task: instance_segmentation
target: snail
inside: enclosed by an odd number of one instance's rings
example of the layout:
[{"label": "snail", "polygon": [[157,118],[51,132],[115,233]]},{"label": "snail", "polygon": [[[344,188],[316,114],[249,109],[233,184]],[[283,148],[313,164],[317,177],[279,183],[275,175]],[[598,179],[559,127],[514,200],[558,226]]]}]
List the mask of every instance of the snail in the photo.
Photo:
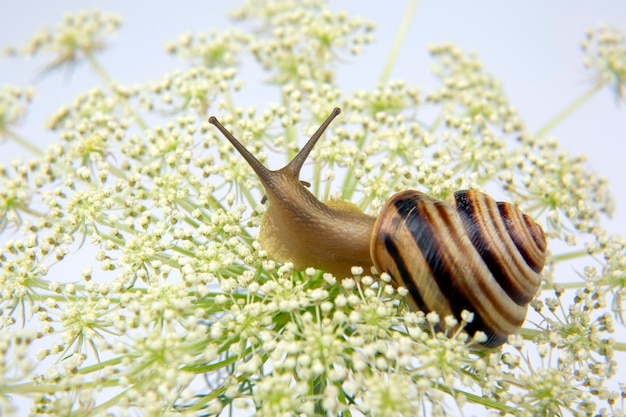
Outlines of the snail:
[{"label": "snail", "polygon": [[529,216],[510,203],[497,202],[485,193],[471,190],[458,191],[445,200],[437,200],[419,191],[407,190],[393,195],[384,205],[377,218],[363,213],[355,205],[345,201],[330,201],[324,204],[314,196],[299,179],[300,170],[312,149],[327,127],[341,111],[336,107],[292,161],[281,169],[273,171],[268,169],[253,155],[213,116],[208,119],[231,143],[253,169],[263,185],[269,205],[263,217],[258,239],[271,258],[283,262],[291,262],[296,269],[312,267],[330,272],[339,277],[351,276],[352,266],[374,267],[378,273],[388,272],[396,285],[408,289],[406,300],[410,308],[426,312],[435,311],[442,317],[452,315],[460,321],[462,310],[474,312],[474,318],[464,329],[471,335],[480,330],[486,334],[485,347],[501,346],[509,335],[517,332],[525,320],[529,303],[538,290],[546,255],[547,243],[542,228]]}]

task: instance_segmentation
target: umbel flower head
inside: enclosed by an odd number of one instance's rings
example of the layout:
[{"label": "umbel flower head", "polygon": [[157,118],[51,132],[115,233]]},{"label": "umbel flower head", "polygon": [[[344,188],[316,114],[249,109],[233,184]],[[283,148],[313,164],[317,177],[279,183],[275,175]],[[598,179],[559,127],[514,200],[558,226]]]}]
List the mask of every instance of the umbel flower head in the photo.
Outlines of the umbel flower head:
[{"label": "umbel flower head", "polygon": [[586,67],[597,69],[596,79],[598,84],[603,85],[610,85],[618,99],[623,99],[625,94],[624,85],[626,78],[626,37],[624,33],[613,27],[603,25],[596,28],[592,28],[587,32],[587,36],[582,43],[582,48],[586,55],[583,62]]},{"label": "umbel flower head", "polygon": [[[185,63],[181,69],[131,87],[112,82],[97,58],[122,19],[99,11],[67,16],[55,29],[40,33],[17,50],[50,58],[49,67],[85,61],[104,79],[103,87],[86,91],[51,115],[47,126],[56,141],[44,150],[17,134],[19,122],[34,94],[29,87],[4,87],[0,92],[0,134],[32,154],[0,167],[0,415],[135,415],[349,415],[388,416],[495,414],[504,415],[624,415],[625,386],[616,381],[625,341],[616,336],[623,323],[626,274],[626,242],[602,229],[602,217],[612,211],[612,201],[605,181],[587,170],[583,160],[564,151],[554,139],[530,132],[496,78],[485,69],[477,57],[447,43],[430,48],[439,87],[427,92],[407,80],[386,80],[373,89],[345,92],[337,82],[336,67],[358,61],[357,54],[373,41],[374,24],[328,8],[322,1],[248,1],[235,13],[237,28],[182,35],[165,49]],[[335,105],[343,111],[310,155],[310,191],[323,201],[344,200],[374,216],[393,192],[415,188],[442,199],[459,189],[494,189],[500,200],[513,201],[541,224],[553,248],[525,327],[498,349],[484,349],[481,331],[470,337],[463,329],[477,317],[466,310],[458,318],[408,309],[406,288],[395,286],[392,277],[355,266],[346,277],[311,268],[300,270],[271,258],[257,238],[265,207],[258,178],[207,120],[215,114],[264,165],[274,151],[290,161]],[[244,109],[236,103],[246,91],[240,69],[254,60],[264,70],[263,81],[277,92],[278,101]],[[613,47],[592,59],[595,71],[612,68],[611,86],[623,85],[623,48]],[[586,50],[606,50],[607,36],[587,36]],[[623,39],[621,32],[611,29],[609,39]],[[31,408],[17,408],[28,399]]]}]

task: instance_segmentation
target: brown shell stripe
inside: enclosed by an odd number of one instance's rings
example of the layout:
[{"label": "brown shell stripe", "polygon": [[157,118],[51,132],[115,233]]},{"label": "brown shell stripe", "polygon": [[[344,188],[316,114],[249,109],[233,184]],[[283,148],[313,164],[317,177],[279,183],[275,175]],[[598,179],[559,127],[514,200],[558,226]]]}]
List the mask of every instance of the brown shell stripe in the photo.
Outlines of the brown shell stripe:
[{"label": "brown shell stripe", "polygon": [[[404,192],[393,198],[396,211],[402,219],[400,230],[408,230],[408,234],[399,242],[401,245],[392,256],[396,269],[406,269],[409,275],[403,275],[405,283],[410,276],[420,296],[417,302],[427,306],[426,311],[436,311],[441,315],[446,315],[445,310],[451,310],[458,319],[463,308],[476,314],[474,320],[468,327],[468,331],[472,333],[477,330],[483,330],[491,338],[487,344],[499,344],[524,321],[526,309],[518,307],[511,309],[504,292],[495,282],[476,251],[472,247],[453,208],[444,202],[439,202],[419,192]],[[394,229],[391,224],[380,225],[381,234]],[[412,262],[413,253],[421,253],[422,263]],[[425,296],[426,291],[432,296]],[[389,245],[390,238],[385,239]]]},{"label": "brown shell stripe", "polygon": [[[406,288],[409,292],[406,301],[412,309],[418,309],[425,312],[433,311],[433,305],[441,316],[453,314],[445,294],[441,292],[438,286],[433,284],[430,269],[424,267],[426,261],[416,244],[415,239],[410,230],[405,225],[405,218],[401,216],[393,203],[400,198],[398,194],[389,200],[383,210],[385,216],[379,216],[372,236],[371,247],[371,256],[375,266],[379,272],[386,272],[393,277],[395,284]],[[406,201],[406,210],[416,210],[414,202],[410,196]]]},{"label": "brown shell stripe", "polygon": [[[495,200],[486,194],[475,191],[459,191],[455,193],[456,208],[465,228],[467,234],[493,276],[511,299],[519,305],[525,305],[534,297],[540,282],[540,276],[529,266],[512,239],[503,220]],[[526,227],[523,221],[521,227]],[[520,210],[510,210],[514,212]]]},{"label": "brown shell stripe", "polygon": [[[415,252],[413,256],[403,256],[410,253],[407,249],[406,244],[411,245],[408,247],[413,247],[414,242],[413,236],[409,233],[409,229],[402,227],[404,220],[396,211],[388,220],[394,226],[384,228],[385,232],[381,233],[375,244],[383,247],[378,249],[378,254],[376,257],[377,263],[388,266],[386,272],[392,276],[398,285],[406,288],[409,293],[408,301],[412,308],[427,312],[431,310],[426,302],[425,302],[420,291],[428,287],[430,277],[423,274],[416,275],[414,271],[426,262],[419,252]],[[429,299],[439,299],[444,298],[444,294],[430,294]],[[411,279],[404,279],[404,277],[414,277]],[[450,314],[452,313],[451,309],[448,307]],[[384,260],[380,258],[387,258]]]},{"label": "brown shell stripe", "polygon": [[428,262],[435,280],[444,293],[448,291],[448,298],[458,319],[463,309],[476,313],[474,319],[466,328],[471,333],[481,329],[488,337],[487,345],[503,343],[508,335],[516,330],[524,319],[526,314],[526,309],[513,308],[508,298],[500,286],[496,283],[481,257],[469,240],[454,208],[448,204],[428,198],[430,200],[419,206],[421,214],[419,218],[429,225],[432,234],[429,243],[432,256]]},{"label": "brown shell stripe", "polygon": [[[401,253],[396,243],[389,234],[383,236],[385,250],[389,253],[390,257],[394,260],[397,273],[393,273],[391,270],[384,271],[395,277],[404,277],[409,276],[409,269],[406,262],[403,258]],[[401,278],[395,283],[405,288],[409,291],[410,299],[413,308],[423,311],[429,311],[428,307],[424,301],[418,289],[415,284],[415,281],[411,279],[405,280]]]},{"label": "brown shell stripe", "polygon": [[543,231],[530,217],[522,213],[516,207],[509,203],[497,202],[498,208],[508,232],[519,251],[533,271],[539,274],[542,270],[545,262],[545,253],[547,245]]}]

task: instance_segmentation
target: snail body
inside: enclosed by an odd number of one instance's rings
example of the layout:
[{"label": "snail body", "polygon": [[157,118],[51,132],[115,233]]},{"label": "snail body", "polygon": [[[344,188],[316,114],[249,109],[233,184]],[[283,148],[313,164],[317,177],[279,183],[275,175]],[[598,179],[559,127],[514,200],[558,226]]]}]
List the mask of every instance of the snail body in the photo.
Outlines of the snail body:
[{"label": "snail body", "polygon": [[330,272],[339,277],[350,276],[352,266],[373,267],[380,273],[387,272],[396,284],[408,289],[407,302],[411,308],[426,312],[435,311],[442,317],[452,315],[460,320],[463,309],[474,313],[474,320],[465,327],[470,335],[481,329],[487,336],[486,346],[498,346],[519,329],[525,320],[528,304],[539,288],[547,244],[541,226],[510,203],[497,202],[486,194],[476,191],[458,191],[447,200],[436,200],[419,191],[409,190],[397,193],[388,200],[377,218],[364,214],[353,203],[338,201],[322,203],[298,179],[303,164],[324,131],[341,110],[336,107],[292,161],[277,171],[266,169],[214,116],[209,119],[234,146],[256,173],[264,187],[269,205],[262,221],[259,240],[271,258],[284,262],[291,262],[297,270],[312,267]]}]

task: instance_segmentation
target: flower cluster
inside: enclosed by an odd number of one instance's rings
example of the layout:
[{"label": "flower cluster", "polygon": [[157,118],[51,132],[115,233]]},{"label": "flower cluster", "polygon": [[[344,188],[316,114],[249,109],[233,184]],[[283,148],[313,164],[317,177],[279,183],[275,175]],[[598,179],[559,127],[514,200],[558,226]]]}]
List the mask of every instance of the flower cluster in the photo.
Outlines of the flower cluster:
[{"label": "flower cluster", "polygon": [[600,26],[591,29],[587,32],[586,37],[583,41],[581,46],[586,55],[583,62],[586,67],[597,69],[597,83],[601,85],[611,85],[617,97],[623,99],[625,94],[624,88],[626,84],[626,37],[624,33],[612,27],[606,26]]},{"label": "flower cluster", "polygon": [[106,48],[105,39],[116,31],[120,26],[122,22],[120,17],[116,15],[95,11],[76,14],[67,14],[62,21],[53,28],[42,27],[26,44],[19,48],[11,48],[7,49],[7,54],[18,54],[32,56],[43,53],[52,53],[55,57],[45,69],[50,70],[66,66],[72,66],[82,59],[91,59],[93,54]]},{"label": "flower cluster", "polygon": [[442,104],[451,115],[458,114],[457,110],[461,110],[460,114],[467,117],[474,118],[478,116],[495,125],[500,125],[505,132],[518,132],[523,130],[524,126],[515,109],[507,100],[499,81],[482,69],[482,64],[475,55],[466,55],[461,49],[448,44],[431,46],[430,52],[437,61],[432,70],[442,83],[442,87],[428,95],[428,99],[433,102]]},{"label": "flower cluster", "polygon": [[238,30],[232,29],[222,32],[214,30],[207,33],[201,33],[196,35],[189,33],[181,35],[177,42],[172,42],[165,47],[168,52],[188,61],[194,66],[205,67],[215,67],[220,68],[227,67],[231,67],[237,64],[235,57],[244,48],[249,44],[252,38],[248,33]]},{"label": "flower cluster", "polygon": [[[623,324],[626,280],[626,241],[602,229],[602,219],[613,207],[606,182],[587,170],[583,160],[565,153],[556,140],[529,131],[495,77],[484,69],[477,57],[448,44],[430,48],[441,87],[428,92],[406,80],[386,80],[373,89],[345,93],[336,82],[335,71],[347,54],[355,54],[372,41],[373,24],[328,9],[322,1],[248,1],[233,17],[255,28],[183,35],[165,47],[189,66],[133,87],[113,83],[95,58],[121,20],[98,12],[70,15],[53,31],[40,32],[20,49],[30,54],[51,54],[50,67],[86,60],[103,78],[104,87],[88,90],[50,116],[47,126],[57,139],[48,149],[38,149],[16,134],[16,125],[33,96],[29,88],[7,87],[0,90],[0,133],[33,154],[0,169],[0,415],[25,414],[14,398],[31,399],[30,415],[226,415],[235,411],[259,415],[466,415],[470,409],[506,415],[625,415],[626,386],[615,381],[625,344],[616,334]],[[463,330],[475,320],[473,312],[463,311],[459,318],[409,310],[404,298],[409,291],[394,285],[392,277],[355,267],[347,278],[309,268],[300,272],[271,258],[256,238],[265,208],[257,177],[206,120],[214,113],[263,164],[276,152],[289,161],[335,105],[343,111],[313,152],[302,176],[321,200],[344,199],[375,216],[390,194],[411,187],[443,199],[459,188],[494,189],[504,199],[515,202],[542,225],[552,245],[541,291],[532,302],[526,325],[501,348],[485,349],[485,333],[468,334]],[[605,27],[588,35],[589,66],[613,74],[604,84],[623,86],[623,34]],[[235,92],[246,93],[239,66],[252,59],[262,67],[278,100],[258,107],[238,108]]]},{"label": "flower cluster", "polygon": [[8,130],[19,122],[24,115],[28,106],[33,99],[34,91],[32,88],[23,88],[8,86],[3,86],[0,90],[0,137],[3,137],[8,134]]},{"label": "flower cluster", "polygon": [[299,85],[301,81],[315,81],[328,84],[333,82],[334,76],[332,65],[336,63],[340,53],[347,51],[352,54],[358,54],[363,46],[372,42],[371,32],[374,28],[372,24],[357,18],[351,18],[344,13],[335,13],[328,10],[321,1],[301,2],[292,1],[269,3],[256,0],[251,0],[243,4],[234,14],[235,18],[259,21],[261,37],[250,39],[249,49],[256,59],[272,76],[272,81],[279,85],[289,83]]}]

